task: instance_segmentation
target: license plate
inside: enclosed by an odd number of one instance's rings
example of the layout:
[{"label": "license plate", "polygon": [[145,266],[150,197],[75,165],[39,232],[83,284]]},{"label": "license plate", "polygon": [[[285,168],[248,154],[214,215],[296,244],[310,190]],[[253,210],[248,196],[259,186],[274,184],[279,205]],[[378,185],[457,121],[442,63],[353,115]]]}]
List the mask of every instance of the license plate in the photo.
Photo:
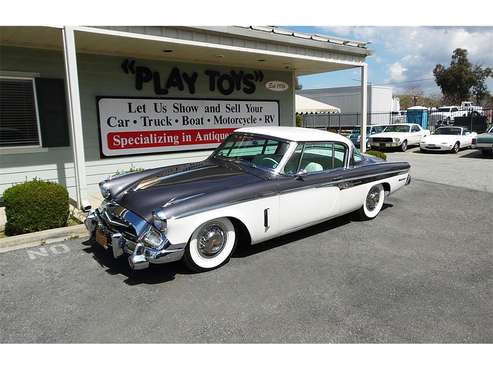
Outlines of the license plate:
[{"label": "license plate", "polygon": [[96,229],[96,233],[95,235],[97,243],[103,247],[103,248],[107,249],[107,238],[105,234],[99,229]]}]

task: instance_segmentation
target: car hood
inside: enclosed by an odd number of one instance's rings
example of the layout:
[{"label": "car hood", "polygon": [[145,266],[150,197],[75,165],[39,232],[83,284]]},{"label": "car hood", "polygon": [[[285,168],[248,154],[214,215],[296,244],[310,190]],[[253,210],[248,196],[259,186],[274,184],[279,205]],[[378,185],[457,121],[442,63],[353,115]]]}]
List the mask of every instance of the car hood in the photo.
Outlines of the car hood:
[{"label": "car hood", "polygon": [[453,135],[430,135],[424,138],[423,137],[422,142],[433,144],[447,143],[450,144],[454,143],[461,138],[459,137],[461,136]]},{"label": "car hood", "polygon": [[408,136],[411,133],[407,132],[384,132],[382,133],[374,134],[369,137],[371,138],[400,138]]},{"label": "car hood", "polygon": [[114,200],[123,207],[132,211],[149,221],[153,211],[168,206],[177,204],[193,198],[204,197],[229,189],[241,187],[263,181],[262,177],[246,170],[238,164],[207,160],[202,162],[184,164],[176,166],[165,167],[148,175],[134,181],[114,196]]}]

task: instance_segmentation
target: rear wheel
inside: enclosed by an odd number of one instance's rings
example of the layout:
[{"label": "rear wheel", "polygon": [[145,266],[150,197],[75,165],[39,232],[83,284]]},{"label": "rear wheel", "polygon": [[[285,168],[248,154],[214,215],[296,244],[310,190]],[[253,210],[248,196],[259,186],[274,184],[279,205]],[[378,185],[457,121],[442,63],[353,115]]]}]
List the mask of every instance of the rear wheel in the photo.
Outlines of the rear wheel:
[{"label": "rear wheel", "polygon": [[384,202],[385,194],[384,188],[382,184],[377,184],[370,188],[368,192],[363,205],[358,212],[360,219],[365,220],[369,220],[375,218],[381,210],[383,206]]},{"label": "rear wheel", "polygon": [[451,152],[455,154],[459,152],[460,147],[460,143],[458,142],[456,142],[451,150]]},{"label": "rear wheel", "polygon": [[185,250],[184,261],[188,268],[197,272],[201,272],[211,270],[218,267],[228,261],[237,243],[237,239],[235,229],[231,221],[227,218],[221,218],[209,221],[197,228],[192,235],[190,241]]}]

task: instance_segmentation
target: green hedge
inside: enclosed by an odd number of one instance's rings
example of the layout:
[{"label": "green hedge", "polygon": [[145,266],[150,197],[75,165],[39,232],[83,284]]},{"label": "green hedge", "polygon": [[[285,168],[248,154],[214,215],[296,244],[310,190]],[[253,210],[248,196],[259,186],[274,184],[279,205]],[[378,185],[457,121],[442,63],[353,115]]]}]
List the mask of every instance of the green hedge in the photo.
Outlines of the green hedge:
[{"label": "green hedge", "polygon": [[4,193],[4,202],[7,221],[5,228],[5,235],[16,235],[60,227],[66,226],[69,214],[69,197],[66,188],[61,185],[37,179],[16,185],[8,189]]},{"label": "green hedge", "polygon": [[386,154],[383,152],[374,150],[370,150],[366,152],[366,154],[380,158],[384,160],[388,159],[387,158]]}]

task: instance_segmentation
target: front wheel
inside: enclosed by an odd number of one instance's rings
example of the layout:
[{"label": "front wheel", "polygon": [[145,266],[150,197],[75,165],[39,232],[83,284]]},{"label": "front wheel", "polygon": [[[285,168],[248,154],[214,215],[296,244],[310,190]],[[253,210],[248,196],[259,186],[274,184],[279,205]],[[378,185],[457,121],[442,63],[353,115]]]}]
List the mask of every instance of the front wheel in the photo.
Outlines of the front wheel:
[{"label": "front wheel", "polygon": [[184,261],[188,268],[197,272],[201,272],[211,270],[218,267],[228,261],[236,246],[237,240],[235,229],[231,221],[227,218],[220,218],[206,222],[198,227],[194,232],[185,250]]},{"label": "front wheel", "polygon": [[406,151],[408,146],[407,141],[408,140],[404,140],[400,146],[400,150],[403,152],[405,152]]},{"label": "front wheel", "polygon": [[460,146],[459,142],[456,142],[451,150],[452,153],[455,154],[459,152]]},{"label": "front wheel", "polygon": [[363,205],[358,212],[360,219],[365,220],[369,220],[375,218],[381,210],[384,204],[385,192],[382,184],[377,184],[372,187],[367,194],[365,201]]}]

